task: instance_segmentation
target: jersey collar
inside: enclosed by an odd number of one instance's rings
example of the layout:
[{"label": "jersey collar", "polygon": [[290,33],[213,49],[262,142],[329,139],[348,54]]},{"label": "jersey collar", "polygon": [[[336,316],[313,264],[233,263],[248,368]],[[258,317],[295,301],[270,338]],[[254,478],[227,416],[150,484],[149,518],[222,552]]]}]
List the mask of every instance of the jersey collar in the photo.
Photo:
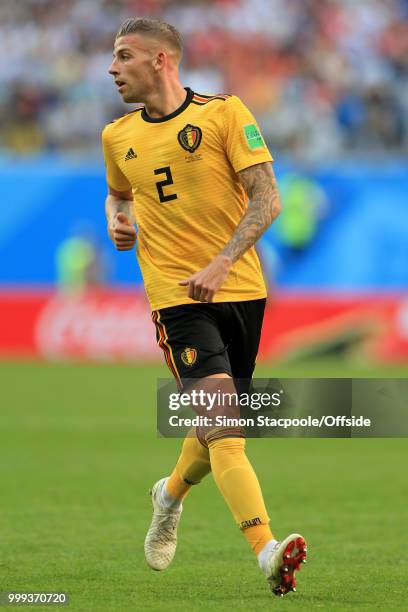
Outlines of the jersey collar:
[{"label": "jersey collar", "polygon": [[182,105],[177,109],[170,114],[159,118],[153,118],[148,115],[144,107],[143,108],[141,114],[142,119],[147,122],[156,123],[167,121],[175,117],[184,111],[188,107],[192,100],[194,93],[190,88],[186,87],[185,89],[187,93],[186,98]]}]

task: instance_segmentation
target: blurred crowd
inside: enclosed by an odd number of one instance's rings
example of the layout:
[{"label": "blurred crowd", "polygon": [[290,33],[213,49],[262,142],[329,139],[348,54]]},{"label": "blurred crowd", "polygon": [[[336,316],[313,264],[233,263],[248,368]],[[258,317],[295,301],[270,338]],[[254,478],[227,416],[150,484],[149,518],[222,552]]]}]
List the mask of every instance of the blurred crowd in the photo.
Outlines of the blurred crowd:
[{"label": "blurred crowd", "polygon": [[185,47],[181,78],[183,83],[202,93],[223,92],[238,94],[257,116],[273,152],[307,160],[335,159],[350,154],[406,153],[408,137],[408,0],[44,0],[0,0],[0,34],[4,58],[0,71],[0,149],[23,154],[40,152],[93,153],[99,151],[99,135],[104,124],[131,109],[123,104],[107,72],[111,59],[114,34],[123,20],[130,16],[157,16],[175,25],[182,32]]}]

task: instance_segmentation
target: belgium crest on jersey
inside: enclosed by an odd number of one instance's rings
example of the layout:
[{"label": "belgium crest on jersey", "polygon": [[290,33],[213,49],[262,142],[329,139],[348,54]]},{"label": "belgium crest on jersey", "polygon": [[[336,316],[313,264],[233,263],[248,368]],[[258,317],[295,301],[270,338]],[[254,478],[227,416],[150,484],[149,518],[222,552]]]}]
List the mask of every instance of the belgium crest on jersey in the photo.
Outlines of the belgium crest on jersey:
[{"label": "belgium crest on jersey", "polygon": [[187,347],[182,351],[181,356],[181,358],[184,364],[190,366],[194,364],[197,358],[197,350],[193,348]]},{"label": "belgium crest on jersey", "polygon": [[182,148],[191,153],[192,153],[200,146],[202,136],[202,132],[200,128],[191,124],[187,124],[178,134],[178,141]]}]

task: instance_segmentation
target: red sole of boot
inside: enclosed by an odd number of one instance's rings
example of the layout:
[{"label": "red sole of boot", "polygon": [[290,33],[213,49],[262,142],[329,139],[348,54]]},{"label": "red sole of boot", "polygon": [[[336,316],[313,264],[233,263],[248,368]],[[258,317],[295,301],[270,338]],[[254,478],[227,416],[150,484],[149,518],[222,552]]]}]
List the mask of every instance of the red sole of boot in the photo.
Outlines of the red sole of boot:
[{"label": "red sole of boot", "polygon": [[295,572],[300,570],[303,563],[306,563],[307,549],[306,543],[303,537],[298,537],[288,543],[283,553],[283,560],[279,571],[281,579],[281,583],[273,589],[274,594],[278,596],[283,596],[291,591],[296,591],[296,587]]}]

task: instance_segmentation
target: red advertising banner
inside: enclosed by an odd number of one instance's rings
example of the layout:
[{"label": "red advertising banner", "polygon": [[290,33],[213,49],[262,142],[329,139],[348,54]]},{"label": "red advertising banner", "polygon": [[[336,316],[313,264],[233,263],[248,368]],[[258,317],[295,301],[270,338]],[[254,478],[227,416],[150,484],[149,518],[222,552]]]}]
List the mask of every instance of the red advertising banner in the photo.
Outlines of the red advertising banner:
[{"label": "red advertising banner", "polygon": [[406,361],[408,357],[408,296],[396,295],[381,295],[362,296],[282,294],[269,304],[266,310],[260,353],[264,359],[281,359],[298,358],[302,356],[317,356],[337,352],[349,353],[354,352],[379,362],[386,361]]},{"label": "red advertising banner", "polygon": [[94,361],[111,361],[156,360],[160,358],[160,353],[155,340],[155,331],[146,299],[142,293],[120,291],[94,291],[80,295],[46,292],[0,292],[0,356],[18,356],[60,360],[69,359],[82,359]]},{"label": "red advertising banner", "polygon": [[[143,293],[135,291],[108,290],[92,292],[81,295],[70,295],[44,291],[24,291],[0,291],[0,357],[5,358],[25,357],[58,360],[124,361],[158,361],[163,358],[156,344],[154,326],[151,320],[149,307]],[[336,296],[280,294],[267,304],[259,359],[293,359],[336,352],[362,351],[371,358],[380,361],[402,361],[408,359],[408,296]]]}]

